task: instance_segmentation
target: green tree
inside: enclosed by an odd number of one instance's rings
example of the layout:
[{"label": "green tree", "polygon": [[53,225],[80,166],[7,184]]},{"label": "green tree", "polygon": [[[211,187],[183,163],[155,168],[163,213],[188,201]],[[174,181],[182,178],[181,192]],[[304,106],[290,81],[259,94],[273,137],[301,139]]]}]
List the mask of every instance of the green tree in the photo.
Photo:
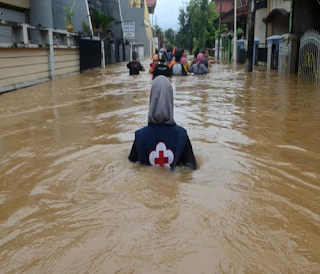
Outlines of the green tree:
[{"label": "green tree", "polygon": [[190,0],[188,4],[185,8],[180,9],[179,19],[179,23],[180,27],[176,39],[178,46],[187,48],[189,50],[203,49],[207,47],[213,47],[217,26],[216,20],[219,16],[219,15],[215,8],[215,3],[207,0]]},{"label": "green tree", "polygon": [[190,51],[192,51],[193,47],[193,38],[192,40],[193,35],[191,27],[190,17],[188,12],[186,8],[180,8],[180,13],[178,18],[180,27],[178,32],[176,35],[176,46],[182,48],[184,48]]},{"label": "green tree", "polygon": [[166,44],[173,46],[175,45],[175,31],[171,28],[168,29],[164,31],[166,32],[164,33]]},{"label": "green tree", "polygon": [[162,47],[164,39],[164,34],[161,28],[157,25],[156,24],[153,28],[153,35],[154,37],[158,37],[159,39],[159,47]]}]

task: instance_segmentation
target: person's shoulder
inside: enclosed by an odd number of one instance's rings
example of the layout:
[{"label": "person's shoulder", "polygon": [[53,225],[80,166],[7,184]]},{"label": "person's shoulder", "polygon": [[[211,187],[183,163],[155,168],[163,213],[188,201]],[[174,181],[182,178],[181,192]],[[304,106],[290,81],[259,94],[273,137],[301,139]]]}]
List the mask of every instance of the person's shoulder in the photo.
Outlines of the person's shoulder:
[{"label": "person's shoulder", "polygon": [[180,133],[187,134],[187,130],[181,126],[177,125],[175,125],[174,129]]},{"label": "person's shoulder", "polygon": [[140,129],[135,132],[135,135],[138,136],[145,133],[148,129],[148,126],[146,126]]}]

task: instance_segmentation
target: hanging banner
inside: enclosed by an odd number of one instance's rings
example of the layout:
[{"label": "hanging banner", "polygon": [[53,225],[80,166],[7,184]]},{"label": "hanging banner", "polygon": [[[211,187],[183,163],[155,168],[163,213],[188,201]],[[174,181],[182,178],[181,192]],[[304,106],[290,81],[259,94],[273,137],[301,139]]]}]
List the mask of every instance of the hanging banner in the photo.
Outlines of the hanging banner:
[{"label": "hanging banner", "polygon": [[133,40],[135,39],[135,22],[124,22],[122,23],[123,31],[123,37],[124,39]]}]

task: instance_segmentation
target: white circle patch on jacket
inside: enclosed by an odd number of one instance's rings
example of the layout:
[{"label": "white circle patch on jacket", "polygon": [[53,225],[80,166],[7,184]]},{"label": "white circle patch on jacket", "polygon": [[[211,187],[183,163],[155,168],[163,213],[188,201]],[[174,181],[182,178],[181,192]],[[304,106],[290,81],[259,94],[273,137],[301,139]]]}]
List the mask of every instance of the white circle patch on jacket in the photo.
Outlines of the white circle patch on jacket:
[{"label": "white circle patch on jacket", "polygon": [[152,151],[149,155],[149,161],[152,166],[162,166],[170,167],[170,166],[174,160],[174,155],[172,151],[168,149],[168,151],[166,145],[162,142],[160,142],[156,147],[155,151]]}]

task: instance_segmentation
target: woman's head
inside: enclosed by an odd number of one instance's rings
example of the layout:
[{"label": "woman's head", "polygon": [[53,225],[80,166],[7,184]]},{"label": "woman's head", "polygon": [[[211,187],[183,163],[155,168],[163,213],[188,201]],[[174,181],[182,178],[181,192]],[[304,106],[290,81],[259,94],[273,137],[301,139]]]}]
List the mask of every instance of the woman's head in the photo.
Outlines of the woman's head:
[{"label": "woman's head", "polygon": [[177,63],[179,63],[181,59],[182,55],[182,53],[180,49],[176,49],[175,52],[175,59]]},{"label": "woman's head", "polygon": [[154,81],[151,89],[149,107],[148,124],[159,124],[176,125],[173,117],[173,90],[170,81],[164,76],[158,76]]},{"label": "woman's head", "polygon": [[180,63],[183,65],[185,65],[187,61],[187,60],[184,56],[182,57],[181,58]]},{"label": "woman's head", "polygon": [[199,53],[197,56],[197,66],[199,66],[203,61],[204,57],[203,53]]}]

